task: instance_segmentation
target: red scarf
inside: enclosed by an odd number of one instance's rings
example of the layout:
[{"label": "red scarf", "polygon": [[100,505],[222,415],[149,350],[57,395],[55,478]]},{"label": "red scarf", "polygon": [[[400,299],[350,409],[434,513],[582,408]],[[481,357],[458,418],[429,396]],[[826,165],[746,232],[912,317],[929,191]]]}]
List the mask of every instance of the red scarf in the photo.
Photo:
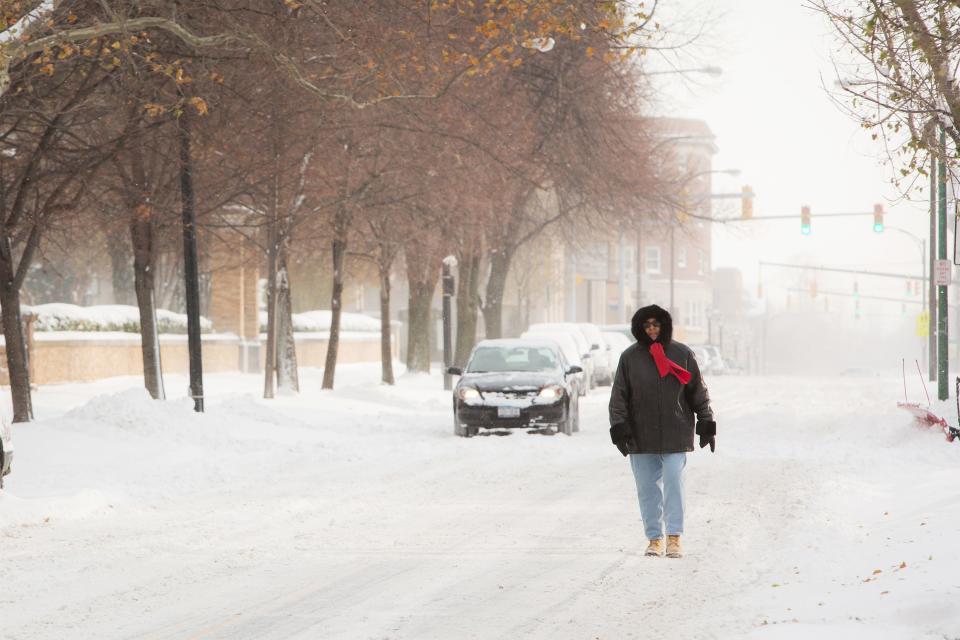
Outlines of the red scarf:
[{"label": "red scarf", "polygon": [[665,377],[671,373],[684,385],[690,382],[692,377],[691,373],[679,365],[670,360],[666,355],[662,344],[656,341],[648,348],[654,360],[660,376]]}]

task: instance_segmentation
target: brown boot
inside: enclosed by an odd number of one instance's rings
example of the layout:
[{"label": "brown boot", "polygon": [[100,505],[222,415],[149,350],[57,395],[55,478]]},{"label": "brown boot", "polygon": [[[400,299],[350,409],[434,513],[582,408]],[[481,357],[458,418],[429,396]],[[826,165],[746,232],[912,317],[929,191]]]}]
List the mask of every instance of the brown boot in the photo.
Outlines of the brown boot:
[{"label": "brown boot", "polygon": [[659,557],[664,555],[664,542],[662,538],[657,538],[655,539],[651,539],[645,552],[645,556],[654,556]]},{"label": "brown boot", "polygon": [[679,535],[668,535],[667,539],[666,556],[670,558],[681,558],[683,554]]}]

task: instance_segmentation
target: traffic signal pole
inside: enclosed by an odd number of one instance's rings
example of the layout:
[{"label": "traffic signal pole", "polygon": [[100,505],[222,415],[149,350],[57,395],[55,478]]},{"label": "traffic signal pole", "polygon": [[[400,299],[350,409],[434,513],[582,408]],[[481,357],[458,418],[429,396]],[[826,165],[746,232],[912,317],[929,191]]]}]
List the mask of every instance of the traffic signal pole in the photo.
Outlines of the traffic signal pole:
[{"label": "traffic signal pole", "polygon": [[931,154],[930,179],[929,236],[929,261],[927,273],[931,275],[928,282],[928,335],[927,339],[928,347],[928,359],[929,379],[930,383],[936,380],[937,370],[936,318],[937,298],[937,292],[933,276],[935,264],[936,230],[937,165],[936,155]]},{"label": "traffic signal pole", "polygon": [[[938,356],[938,399],[942,401],[948,399],[948,307],[948,288],[945,284],[938,287],[938,319],[937,334]],[[939,204],[938,227],[938,256],[940,260],[947,260],[947,232],[946,228],[947,202],[946,164],[943,160],[946,156],[946,144],[945,131],[941,125],[940,134],[940,160],[938,175],[938,196]]]}]

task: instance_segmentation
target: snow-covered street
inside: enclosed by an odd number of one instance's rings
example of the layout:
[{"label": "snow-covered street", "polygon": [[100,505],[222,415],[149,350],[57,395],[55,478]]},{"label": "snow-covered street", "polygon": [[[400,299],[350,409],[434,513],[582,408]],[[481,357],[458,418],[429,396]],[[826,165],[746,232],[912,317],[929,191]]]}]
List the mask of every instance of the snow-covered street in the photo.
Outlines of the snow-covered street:
[{"label": "snow-covered street", "polygon": [[[39,421],[15,427],[16,465],[0,498],[3,587],[0,599],[3,638],[342,638],[346,639],[513,638],[954,638],[959,634],[960,486],[957,482],[960,445],[918,428],[894,404],[903,397],[900,378],[790,378],[716,377],[709,380],[719,427],[717,453],[691,453],[687,469],[688,511],[684,559],[647,558],[630,467],[608,441],[606,410],[609,388],[596,389],[584,401],[582,431],[572,437],[518,433],[462,439],[452,436],[450,397],[436,376],[402,376],[396,388],[378,385],[377,365],[342,366],[336,392],[321,392],[319,371],[305,370],[301,396],[259,400],[260,376],[216,375],[207,377],[208,412],[196,416],[187,400],[153,403],[133,378],[40,389],[34,397]],[[936,409],[953,421],[955,408],[945,402]],[[186,380],[173,377],[167,389],[182,389]]]}]

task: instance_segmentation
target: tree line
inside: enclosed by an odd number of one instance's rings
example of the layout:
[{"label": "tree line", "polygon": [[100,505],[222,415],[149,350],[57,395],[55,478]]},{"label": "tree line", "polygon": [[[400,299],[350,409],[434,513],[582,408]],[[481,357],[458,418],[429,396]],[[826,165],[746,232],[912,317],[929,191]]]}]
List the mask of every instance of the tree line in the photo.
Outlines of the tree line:
[{"label": "tree line", "polygon": [[460,362],[474,345],[480,321],[488,338],[502,335],[503,292],[517,251],[546,231],[584,225],[633,225],[641,212],[656,216],[663,165],[648,118],[642,58],[661,45],[654,4],[601,0],[385,0],[371,3],[312,0],[0,0],[0,241],[0,304],[15,422],[31,419],[30,388],[19,297],[39,252],[65,252],[103,236],[112,260],[131,268],[114,268],[116,287],[131,283],[140,319],[145,386],[155,398],[163,395],[156,321],[158,285],[179,237],[185,171],[192,175],[199,232],[213,238],[228,232],[259,256],[267,282],[266,396],[277,386],[297,388],[289,267],[293,254],[330,261],[332,321],[323,388],[334,387],[346,260],[364,260],[379,272],[384,382],[392,383],[390,274],[402,264],[409,285],[408,368],[429,371],[429,318],[443,257],[458,257],[456,357]]}]

